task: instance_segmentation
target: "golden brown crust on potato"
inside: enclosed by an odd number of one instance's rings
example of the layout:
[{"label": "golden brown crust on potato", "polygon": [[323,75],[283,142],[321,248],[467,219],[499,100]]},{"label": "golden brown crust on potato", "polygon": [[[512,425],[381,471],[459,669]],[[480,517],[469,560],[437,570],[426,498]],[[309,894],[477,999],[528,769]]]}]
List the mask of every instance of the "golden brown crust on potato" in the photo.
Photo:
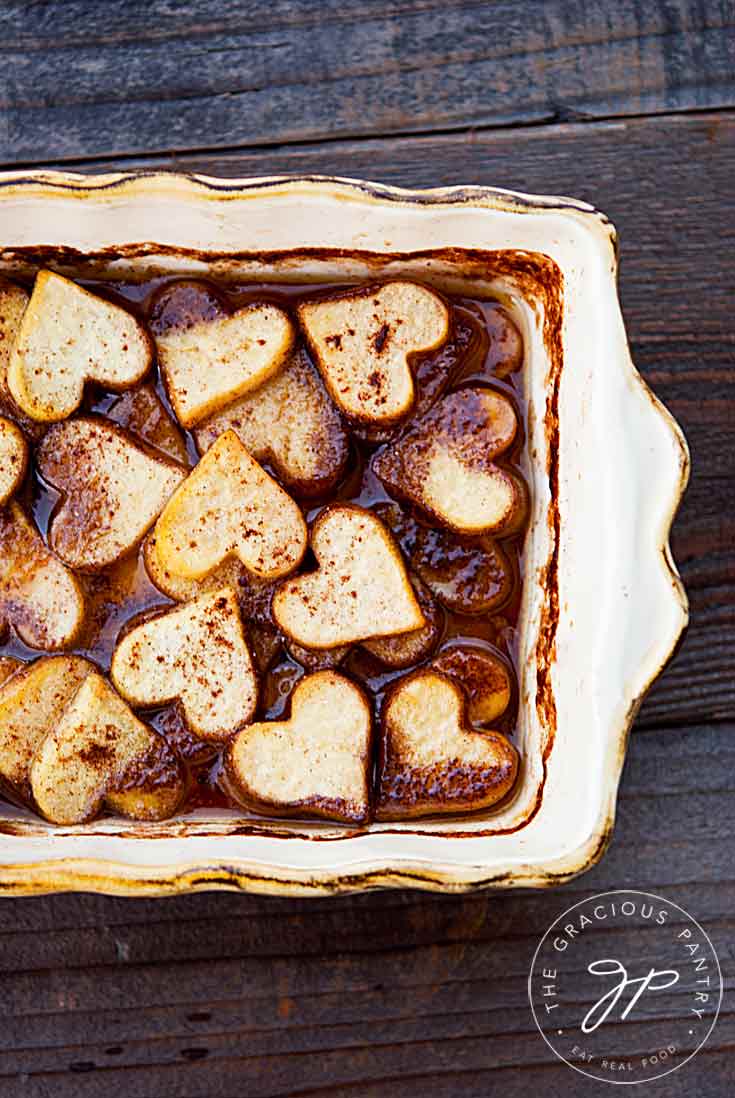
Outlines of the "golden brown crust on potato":
[{"label": "golden brown crust on potato", "polygon": [[418,603],[425,618],[426,623],[422,628],[394,636],[380,638],[363,642],[362,646],[382,663],[388,667],[397,669],[406,668],[421,662],[429,656],[439,642],[443,625],[444,616],[438,603],[426,585],[414,574],[410,578]]},{"label": "golden brown crust on potato", "polygon": [[25,666],[23,661],[10,656],[3,656],[0,656],[0,686],[6,682],[13,674]]},{"label": "golden brown crust on potato", "polygon": [[0,413],[18,424],[31,441],[37,441],[43,434],[45,427],[25,414],[19,407],[12,396],[7,381],[7,371],[11,353],[19,331],[22,317],[28,303],[29,296],[23,288],[0,277]]},{"label": "golden brown crust on potato", "polygon": [[489,349],[486,364],[486,372],[497,377],[504,378],[521,369],[523,364],[524,352],[523,338],[518,327],[501,304],[495,303],[484,309],[483,315],[489,342]]},{"label": "golden brown crust on potato", "polygon": [[179,756],[164,737],[156,735],[148,751],[144,756],[135,758],[121,779],[118,787],[105,795],[105,805],[114,813],[133,819],[153,821],[170,818],[177,811],[185,796],[187,784]]},{"label": "golden brown crust on potato", "polygon": [[497,653],[484,644],[475,643],[455,643],[448,645],[432,660],[430,667],[450,677],[460,685],[468,697],[467,716],[472,725],[489,725],[504,714],[511,700],[512,682],[510,670],[505,660]]},{"label": "golden brown crust on potato", "polygon": [[379,784],[376,816],[378,820],[397,820],[486,809],[494,805],[511,791],[518,771],[518,755],[512,744],[498,732],[476,732],[466,721],[466,698],[455,681],[435,671],[421,670],[402,678],[390,691],[383,708]]},{"label": "golden brown crust on potato", "polygon": [[352,645],[346,645],[323,649],[313,649],[298,644],[287,637],[284,645],[289,656],[303,666],[306,671],[311,672],[335,669],[341,665],[352,650]]},{"label": "golden brown crust on potato", "polygon": [[[166,744],[155,731],[141,722],[101,675],[93,672],[86,676],[54,727],[49,732],[36,751],[30,771],[32,793],[38,809],[46,819],[59,824],[83,823],[97,815],[106,797],[123,787],[136,763],[149,765],[157,750],[168,755]],[[129,798],[118,802],[131,815],[140,808],[146,818],[150,818],[151,806],[149,799]]]},{"label": "golden brown crust on potato", "polygon": [[183,466],[189,466],[189,459],[185,439],[181,430],[169,414],[151,384],[144,384],[119,396],[105,411],[105,416],[136,438],[160,451],[175,462]]},{"label": "golden brown crust on potato", "polygon": [[143,544],[143,559],[148,576],[157,588],[170,598],[178,602],[187,602],[201,594],[228,585],[237,586],[242,576],[247,576],[247,570],[237,558],[229,558],[210,573],[199,579],[191,579],[178,576],[164,566],[160,558],[155,528],[146,537]]},{"label": "golden brown crust on potato", "polygon": [[366,822],[369,815],[369,775],[371,736],[370,706],[362,690],[349,680],[333,671],[322,671],[302,679],[292,693],[290,717],[286,720],[255,723],[242,730],[228,745],[225,755],[227,789],[251,811],[280,815],[325,818],[352,825]]},{"label": "golden brown crust on potato", "polygon": [[472,615],[483,614],[497,611],[511,595],[513,583],[512,565],[503,551],[490,537],[471,541],[458,538],[445,531],[424,526],[409,515],[397,503],[376,504],[375,512],[394,534],[411,566],[442,604],[452,611]]}]

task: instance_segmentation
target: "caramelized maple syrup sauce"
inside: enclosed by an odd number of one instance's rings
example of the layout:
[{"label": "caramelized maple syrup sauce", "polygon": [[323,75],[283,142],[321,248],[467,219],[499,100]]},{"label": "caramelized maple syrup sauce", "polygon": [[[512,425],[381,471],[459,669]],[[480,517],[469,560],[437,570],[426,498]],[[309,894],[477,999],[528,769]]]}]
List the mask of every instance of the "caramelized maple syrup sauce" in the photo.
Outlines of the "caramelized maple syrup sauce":
[{"label": "caramelized maple syrup sauce", "polygon": [[[518,414],[520,429],[511,450],[502,456],[501,465],[520,472],[526,432],[526,410],[522,388],[523,347],[520,332],[500,302],[448,296],[453,314],[453,333],[443,348],[417,357],[413,369],[425,403],[466,384],[490,387],[510,397]],[[368,440],[351,431],[350,459],[341,483],[327,496],[298,501],[310,522],[324,505],[337,499],[382,511],[391,504],[401,516],[401,526],[394,531],[410,563],[412,550],[416,572],[451,562],[455,567],[459,591],[476,577],[477,563],[472,550],[489,539],[460,537],[431,526],[404,503],[399,507],[370,469],[369,460],[382,443]],[[80,644],[72,649],[108,671],[115,642],[134,617],[175,604],[155,587],[145,571],[141,546],[139,551],[99,573],[79,576],[87,599],[87,620]],[[517,628],[521,597],[524,528],[497,544],[510,562],[513,581],[490,612],[465,613],[442,606],[443,624],[441,639],[429,659],[433,659],[449,642],[488,645],[513,669],[512,703],[492,727],[513,739],[517,714]],[[180,812],[202,807],[234,807],[243,810],[220,788],[221,752],[217,746],[196,739],[188,732],[176,704],[144,713],[142,717],[164,734],[185,763],[189,773],[189,792]],[[274,627],[264,640],[277,651],[266,673],[260,673],[260,700],[256,719],[277,719],[287,712],[292,691],[306,669],[286,652]],[[251,301],[270,301],[288,309],[295,318],[295,301],[347,288],[340,284],[211,284],[235,309]],[[363,685],[372,702],[376,736],[384,693],[393,681],[412,672],[413,667],[390,669],[358,645],[337,668]],[[152,422],[135,424],[138,436],[193,466],[199,456],[192,434],[177,424],[157,369],[147,383],[153,385],[172,422],[151,433]],[[153,296],[178,278],[158,278],[138,283],[79,281],[93,292],[125,306],[148,325]],[[18,499],[30,510],[44,538],[59,495],[41,479],[33,464]],[[117,417],[115,409],[122,396],[87,384],[82,411]],[[26,646],[11,631],[0,653],[27,661],[44,654]],[[487,578],[487,595],[493,595],[493,583],[501,584],[501,573]]]}]

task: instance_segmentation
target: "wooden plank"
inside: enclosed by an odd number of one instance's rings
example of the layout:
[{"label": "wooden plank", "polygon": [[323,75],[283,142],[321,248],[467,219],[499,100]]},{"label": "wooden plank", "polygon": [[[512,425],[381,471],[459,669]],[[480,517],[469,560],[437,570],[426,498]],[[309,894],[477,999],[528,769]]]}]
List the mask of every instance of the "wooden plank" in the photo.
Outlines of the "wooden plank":
[{"label": "wooden plank", "polygon": [[[599,1084],[595,1091],[595,1083],[586,1083],[580,1076],[570,1082],[568,1069],[559,1063],[538,1068],[530,1065],[521,1072],[511,1067],[504,1067],[493,1072],[492,1082],[506,1098],[519,1098],[538,1089],[555,1094],[592,1096],[600,1094]],[[410,1081],[411,1093],[431,1095],[431,1098],[456,1098],[458,1091],[465,1098],[488,1098],[488,1076],[478,1072],[467,1071],[447,1078],[417,1075]],[[696,1069],[707,1079],[697,1080],[701,1098],[716,1098],[730,1093],[731,1085],[730,1052],[713,1054],[706,1049],[697,1056]],[[403,1081],[400,1088],[394,1088],[382,1081],[357,1088],[341,1086],[309,1091],[309,1098],[380,1098],[403,1097],[406,1093],[407,1082]],[[691,1098],[691,1080],[686,1071],[681,1071],[658,1083],[645,1084],[650,1098]]]},{"label": "wooden plank", "polygon": [[[203,1093],[231,1095],[232,1075],[236,1072],[249,1097],[310,1092],[315,1087],[345,1083],[354,1085],[384,1079],[397,1090],[400,1081],[414,1080],[418,1073],[456,1076],[469,1068],[489,1071],[509,1067],[553,1066],[553,1055],[538,1035],[525,1005],[521,1010],[504,1012],[501,1027],[483,1011],[448,1020],[431,1011],[411,1021],[374,1022],[370,1028],[355,1029],[345,1045],[340,1045],[340,1026],[294,1030],[267,1039],[260,1033],[225,1032],[190,1045],[164,1038],[128,1049],[125,1066],[99,1048],[67,1051],[96,1058],[70,1061],[82,1079],[74,1082],[74,1095],[100,1094],[100,1087],[118,1078],[126,1094],[151,1094],[149,1074],[175,1088],[174,1093],[201,1095],[204,1079],[208,1089]],[[59,1057],[35,1053],[29,1093],[38,1093],[37,1086],[60,1080],[64,1074],[54,1067]],[[671,1030],[669,1019],[646,1019],[646,1039],[662,1048]],[[735,1037],[735,1016],[724,1014],[719,1024],[726,1039]],[[182,1062],[200,1063],[206,1059],[206,1071],[181,1070]],[[102,1053],[103,1071],[95,1072],[96,1059]],[[16,1062],[25,1067],[28,1059],[18,1056]],[[168,1088],[152,1093],[172,1093]]]},{"label": "wooden plank", "polygon": [[695,0],[620,1],[615,4],[560,1],[439,4],[436,0],[344,4],[286,0],[264,6],[251,0],[215,6],[200,0],[171,5],[162,0],[101,6],[92,0],[68,0],[63,4],[6,3],[0,12],[0,38],[4,70],[0,159],[17,163],[173,149],[216,148],[396,132],[428,131],[731,106],[735,103],[735,12],[728,0],[703,5]]}]

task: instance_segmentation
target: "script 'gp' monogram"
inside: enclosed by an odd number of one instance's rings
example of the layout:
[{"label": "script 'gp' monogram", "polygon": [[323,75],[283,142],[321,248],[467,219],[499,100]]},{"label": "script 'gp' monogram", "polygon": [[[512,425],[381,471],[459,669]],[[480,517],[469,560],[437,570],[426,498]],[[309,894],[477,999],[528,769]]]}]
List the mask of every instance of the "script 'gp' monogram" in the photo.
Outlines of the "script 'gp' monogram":
[{"label": "script 'gp' monogram", "polygon": [[629,976],[626,967],[618,960],[611,958],[604,958],[590,963],[587,967],[591,974],[601,976],[620,976],[619,981],[607,990],[588,1011],[581,1023],[581,1031],[586,1034],[593,1032],[604,1023],[618,1003],[627,988],[636,988],[620,1015],[621,1020],[626,1019],[644,992],[665,990],[678,982],[680,975],[676,969],[657,970],[652,968],[644,975],[636,978]]},{"label": "script 'gp' monogram", "polygon": [[645,1083],[665,1076],[689,1063],[706,1041],[716,1023],[722,999],[722,976],[716,951],[704,927],[684,909],[667,898],[630,888],[590,895],[555,916],[539,943],[529,967],[528,992],[533,1019],[543,1040],[561,1061],[581,1075],[613,1085]]}]

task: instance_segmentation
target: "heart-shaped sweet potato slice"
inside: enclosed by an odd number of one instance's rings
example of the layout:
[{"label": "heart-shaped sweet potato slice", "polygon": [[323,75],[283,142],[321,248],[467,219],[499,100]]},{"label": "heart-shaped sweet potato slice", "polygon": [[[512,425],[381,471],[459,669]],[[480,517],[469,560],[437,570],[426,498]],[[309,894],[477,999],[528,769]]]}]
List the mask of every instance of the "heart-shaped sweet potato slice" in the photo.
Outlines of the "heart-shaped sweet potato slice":
[{"label": "heart-shaped sweet potato slice", "polygon": [[173,409],[180,423],[187,428],[203,420],[250,390],[256,388],[280,368],[292,347],[295,334],[293,323],[284,310],[270,303],[249,304],[231,313],[224,299],[205,283],[187,280],[165,288],[155,300],[151,315],[151,325],[156,340],[160,368]]},{"label": "heart-shaped sweet potato slice", "polygon": [[395,503],[383,503],[375,506],[375,512],[394,534],[413,569],[444,606],[456,612],[470,615],[485,614],[500,608],[512,594],[513,574],[509,559],[499,546],[490,538],[467,540],[421,524]]},{"label": "heart-shaped sweet potato slice", "polygon": [[196,736],[213,741],[224,741],[253,717],[257,700],[257,681],[234,590],[224,587],[137,625],[119,642],[112,657],[111,678],[119,693],[134,707],[153,707],[179,700],[188,726]]},{"label": "heart-shaped sweet potato slice", "polygon": [[155,526],[156,552],[163,568],[174,575],[186,579],[201,579],[231,556],[236,556],[251,573],[264,578],[276,578],[287,574],[299,564],[306,549],[307,529],[300,509],[287,493],[254,461],[233,430],[228,430],[220,436],[168,502]]},{"label": "heart-shaped sweet potato slice", "polygon": [[20,668],[0,686],[0,783],[25,802],[30,800],[30,770],[34,755],[47,735],[58,723],[66,707],[87,675],[96,670],[90,662],[78,656],[64,655],[41,658]]},{"label": "heart-shaped sweet potato slice", "polygon": [[489,725],[503,714],[510,703],[512,691],[512,683],[510,671],[504,660],[488,646],[479,643],[447,645],[431,662],[431,667],[455,680],[464,690],[468,699],[467,717],[472,725]]},{"label": "heart-shaped sweet potato slice", "polygon": [[326,507],[315,520],[311,535],[311,545],[319,565],[318,570],[289,580],[280,585],[273,596],[272,609],[275,622],[287,636],[307,648],[325,649],[375,637],[389,636],[425,627],[426,622],[411,585],[398,547],[388,531],[374,514],[350,503]]},{"label": "heart-shaped sweet potato slice", "polygon": [[152,363],[152,343],[144,327],[125,309],[94,294],[52,271],[42,271],[37,275],[31,298],[24,313],[8,365],[7,380],[12,397],[23,411],[36,421],[53,422],[67,418],[81,405],[85,381],[95,381],[114,391],[129,388],[142,379]]},{"label": "heart-shaped sweet potato slice", "polygon": [[27,468],[28,448],[23,433],[17,425],[7,418],[0,416],[0,507],[4,505],[16,492],[22,483]]},{"label": "heart-shaped sweet potato slice", "polygon": [[334,297],[308,300],[299,304],[299,319],[309,346],[334,402],[353,422],[377,426],[399,420],[409,414],[414,402],[414,384],[411,367],[412,355],[438,347],[450,334],[450,312],[442,298],[426,287],[403,281],[394,281],[378,286],[364,288]]},{"label": "heart-shaped sweet potato slice", "polygon": [[[176,763],[163,739],[151,728],[142,723],[102,676],[94,672],[87,675],[55,724],[36,751],[30,772],[32,794],[39,811],[46,819],[59,824],[80,824],[96,816],[109,794],[118,809],[136,816],[138,809],[135,797],[121,797],[115,802],[115,794],[119,791],[124,794],[133,774],[132,786],[144,784],[138,773],[144,766],[154,770],[162,757],[166,757],[169,789],[178,790],[178,796],[161,797],[161,815],[168,815],[179,801],[184,789],[183,770]],[[152,819],[151,798],[144,798],[139,801],[142,818]]]},{"label": "heart-shaped sweet potato slice", "polygon": [[83,625],[85,609],[83,593],[77,579],[48,549],[36,528],[16,502],[12,501],[0,510],[0,635],[10,624],[29,647],[51,650],[67,647],[76,639]]},{"label": "heart-shaped sweet potato slice", "polygon": [[498,732],[476,732],[467,724],[465,696],[457,683],[436,671],[420,670],[399,681],[390,692],[383,709],[379,787],[376,815],[377,820],[396,820],[487,809],[507,795],[513,787],[518,769],[518,755],[511,743]]},{"label": "heart-shaped sweet potato slice", "polygon": [[365,823],[369,814],[369,778],[371,735],[370,707],[364,694],[353,682],[332,671],[324,671],[302,678],[292,693],[290,719],[252,724],[234,738],[224,754],[227,789],[247,807],[256,812],[272,815],[322,817],[350,824]]},{"label": "heart-shaped sweet potato slice", "polygon": [[399,440],[386,446],[373,460],[373,470],[393,494],[410,501],[444,525],[461,534],[503,533],[518,525],[517,514],[525,505],[525,495],[518,477],[495,465],[495,460],[511,446],[517,431],[517,418],[512,405],[506,397],[490,389],[466,388],[450,393],[405,432]]},{"label": "heart-shaped sweet potato slice", "polygon": [[135,548],[157,517],[174,490],[186,477],[186,469],[155,452],[144,448],[122,429],[102,418],[80,417],[51,427],[45,435],[37,451],[37,466],[43,478],[61,493],[61,502],[54,514],[49,531],[49,544],[65,563],[79,571],[96,571],[108,566]]},{"label": "heart-shaped sweet potato slice", "polygon": [[349,451],[348,436],[341,419],[318,374],[302,350],[296,350],[277,373],[256,389],[234,402],[196,429],[195,436],[200,453],[206,451],[226,429],[234,430],[251,455],[258,461],[270,463],[280,480],[296,495],[306,497],[322,494],[334,486],[344,471]]}]

